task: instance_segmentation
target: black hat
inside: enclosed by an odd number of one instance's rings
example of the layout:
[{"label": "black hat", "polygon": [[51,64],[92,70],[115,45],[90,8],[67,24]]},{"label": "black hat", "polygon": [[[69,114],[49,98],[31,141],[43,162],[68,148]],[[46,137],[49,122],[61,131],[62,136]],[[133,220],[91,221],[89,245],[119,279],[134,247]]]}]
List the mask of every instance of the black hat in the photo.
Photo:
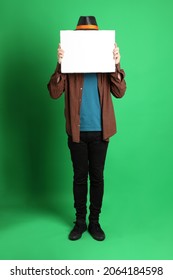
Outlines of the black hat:
[{"label": "black hat", "polygon": [[78,19],[78,23],[76,29],[77,30],[98,30],[98,26],[96,20],[94,16],[80,16],[79,21]]}]

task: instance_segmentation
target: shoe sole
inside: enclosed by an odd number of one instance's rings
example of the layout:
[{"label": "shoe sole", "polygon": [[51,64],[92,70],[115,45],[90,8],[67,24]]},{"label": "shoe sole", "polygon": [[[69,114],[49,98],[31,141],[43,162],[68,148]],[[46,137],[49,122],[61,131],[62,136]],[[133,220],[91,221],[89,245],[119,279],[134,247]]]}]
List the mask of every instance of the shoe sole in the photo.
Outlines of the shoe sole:
[{"label": "shoe sole", "polygon": [[95,234],[94,236],[90,231],[88,231],[90,235],[91,235],[94,240],[100,241],[104,241],[106,237],[104,235],[104,237],[100,239],[96,237],[95,238]]},{"label": "shoe sole", "polygon": [[82,237],[83,233],[87,231],[87,227],[81,234],[78,238],[71,238],[69,234],[68,238],[69,240],[74,241],[78,240]]}]

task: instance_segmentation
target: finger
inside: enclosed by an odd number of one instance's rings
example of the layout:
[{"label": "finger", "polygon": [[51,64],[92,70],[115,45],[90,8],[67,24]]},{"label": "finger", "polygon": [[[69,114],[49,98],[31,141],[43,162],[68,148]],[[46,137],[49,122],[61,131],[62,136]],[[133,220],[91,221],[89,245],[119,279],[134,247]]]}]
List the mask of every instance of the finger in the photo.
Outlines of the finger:
[{"label": "finger", "polygon": [[120,49],[115,49],[117,50],[114,50],[113,54],[116,55],[120,53],[119,50]]},{"label": "finger", "polygon": [[58,48],[58,51],[64,53],[64,50],[60,48]]},{"label": "finger", "polygon": [[115,50],[113,51],[117,51],[118,50],[119,52],[119,47],[117,47],[113,49]]},{"label": "finger", "polygon": [[56,50],[62,50],[61,47],[60,43],[58,46],[58,49]]},{"label": "finger", "polygon": [[119,59],[120,58],[120,54],[119,53],[114,55],[114,59]]},{"label": "finger", "polygon": [[58,50],[58,55],[63,56],[64,55],[64,51],[62,50]]},{"label": "finger", "polygon": [[119,47],[117,47],[113,49],[114,53],[116,51],[119,51]]}]

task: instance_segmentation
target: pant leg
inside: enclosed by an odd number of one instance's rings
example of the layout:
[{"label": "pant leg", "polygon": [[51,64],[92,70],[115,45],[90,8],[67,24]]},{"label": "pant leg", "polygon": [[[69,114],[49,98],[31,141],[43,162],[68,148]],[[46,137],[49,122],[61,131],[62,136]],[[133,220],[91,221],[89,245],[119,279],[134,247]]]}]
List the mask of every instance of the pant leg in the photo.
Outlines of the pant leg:
[{"label": "pant leg", "polygon": [[69,135],[68,142],[68,146],[70,150],[73,167],[74,176],[73,177],[73,188],[74,202],[74,206],[76,210],[76,219],[78,220],[82,220],[86,219],[87,207],[86,209],[87,199],[87,193],[88,185],[87,187],[88,179],[88,150],[87,143],[83,140],[85,140],[85,134],[82,134],[80,143],[77,143],[73,142],[71,137]]},{"label": "pant leg", "polygon": [[100,212],[101,212],[102,203],[104,190],[104,169],[107,150],[108,146],[108,142],[102,140],[102,133],[100,132],[97,132],[93,133],[92,141],[89,142],[89,148],[88,146],[89,154],[89,165],[90,187],[90,211],[89,220],[92,221],[98,221]]}]

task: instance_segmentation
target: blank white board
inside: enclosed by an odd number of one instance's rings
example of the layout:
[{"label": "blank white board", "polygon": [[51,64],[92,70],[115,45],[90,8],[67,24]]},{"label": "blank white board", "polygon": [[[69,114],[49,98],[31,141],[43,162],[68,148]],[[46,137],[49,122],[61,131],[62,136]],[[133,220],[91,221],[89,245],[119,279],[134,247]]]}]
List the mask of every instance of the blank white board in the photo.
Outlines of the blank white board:
[{"label": "blank white board", "polygon": [[115,30],[109,30],[89,31],[91,30],[83,31],[79,30],[75,31],[68,30],[60,31],[60,41],[61,47],[64,51],[64,56],[62,60],[61,71],[63,73],[88,73],[111,72],[115,72],[115,61],[113,58],[113,52],[115,40]]}]

